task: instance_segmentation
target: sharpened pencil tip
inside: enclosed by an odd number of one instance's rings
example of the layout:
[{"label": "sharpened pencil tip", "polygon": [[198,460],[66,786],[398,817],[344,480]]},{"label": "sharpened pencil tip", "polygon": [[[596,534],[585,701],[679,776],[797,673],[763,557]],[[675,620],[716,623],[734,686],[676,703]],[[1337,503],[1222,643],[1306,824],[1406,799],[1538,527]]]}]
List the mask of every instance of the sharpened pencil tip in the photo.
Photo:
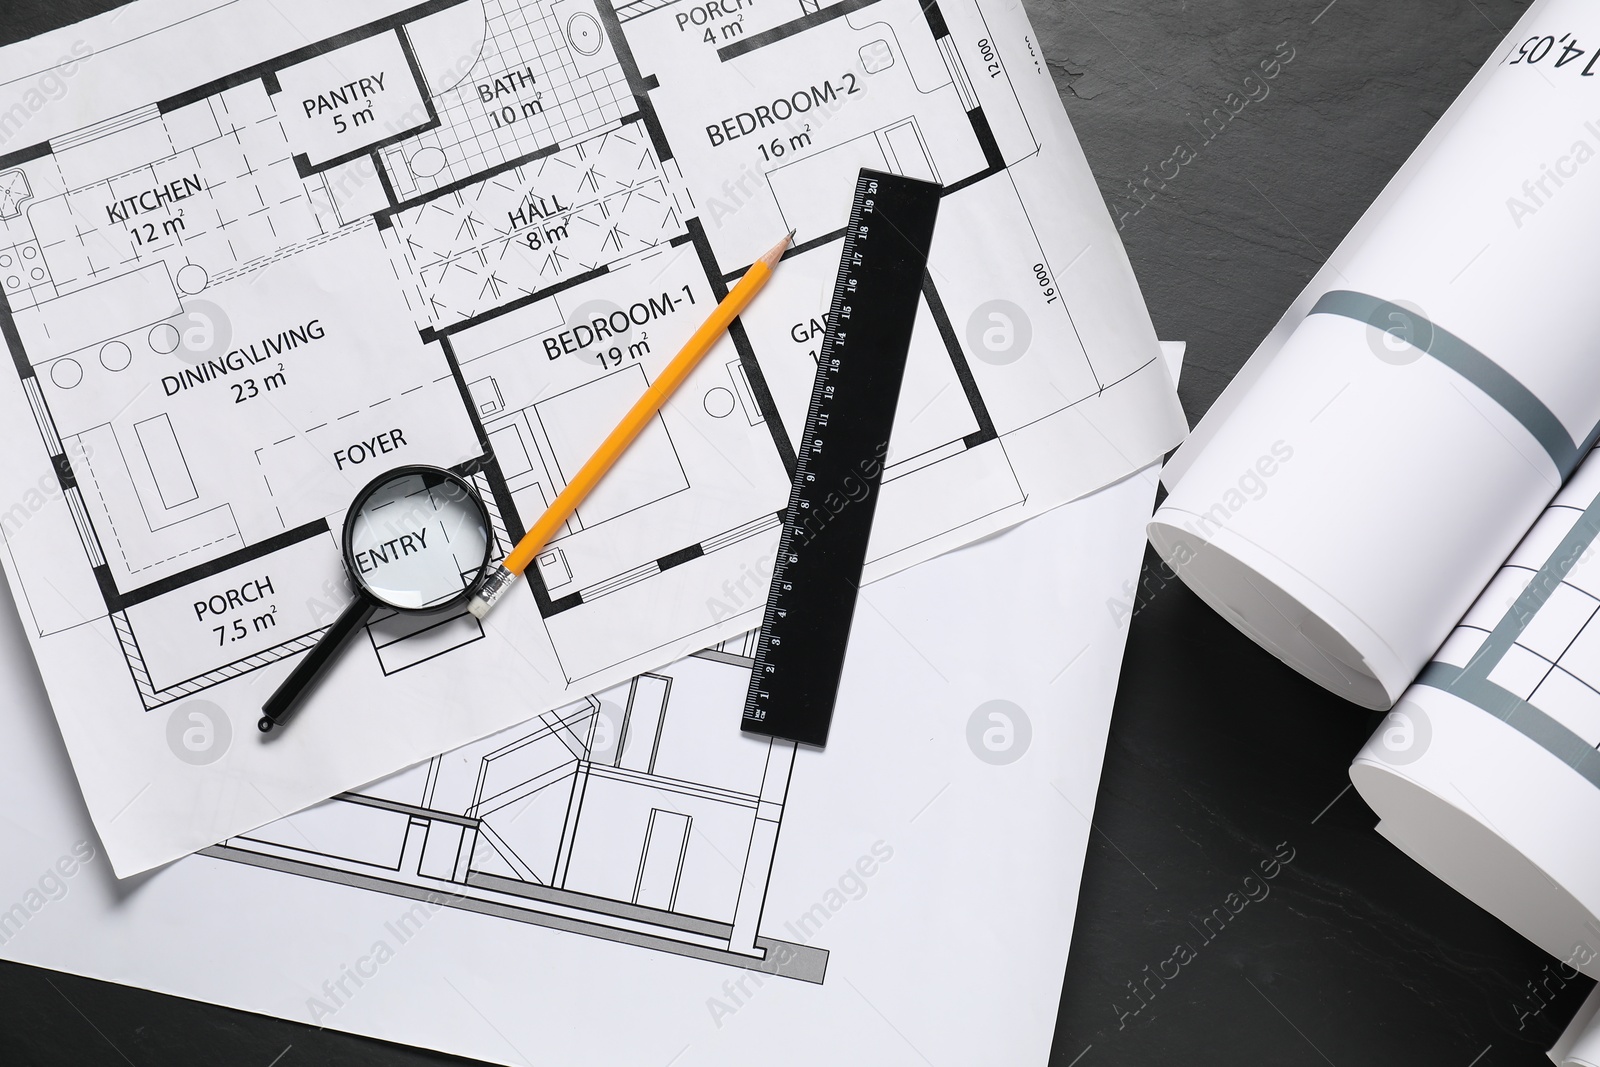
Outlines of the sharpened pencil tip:
[{"label": "sharpened pencil tip", "polygon": [[767,252],[760,257],[760,261],[770,269],[775,268],[782,255],[788,248],[796,231],[792,229],[785,237]]}]

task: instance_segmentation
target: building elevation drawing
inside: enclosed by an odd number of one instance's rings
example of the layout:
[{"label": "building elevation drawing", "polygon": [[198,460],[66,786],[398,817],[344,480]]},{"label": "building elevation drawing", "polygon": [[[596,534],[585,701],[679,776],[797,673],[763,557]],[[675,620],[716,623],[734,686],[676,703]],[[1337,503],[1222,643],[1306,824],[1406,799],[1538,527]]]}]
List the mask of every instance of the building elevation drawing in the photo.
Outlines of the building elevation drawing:
[{"label": "building elevation drawing", "polygon": [[[821,983],[828,953],[817,946],[762,936],[760,924],[794,756],[792,741],[747,738],[728,728],[742,706],[752,661],[753,632],[380,781],[204,850],[203,854],[389,894]],[[821,928],[804,918],[784,934],[809,938]]]},{"label": "building elevation drawing", "polygon": [[[773,747],[761,765],[673,769],[668,691],[676,672],[730,670],[726,654],[683,661],[662,675],[638,672],[730,638],[758,622],[858,169],[875,167],[941,183],[945,191],[873,534],[867,579],[889,574],[1090,491],[1157,458],[1183,430],[1168,376],[1106,219],[1082,225],[1061,196],[1060,173],[1089,176],[1029,37],[994,38],[975,0],[432,0],[37,143],[0,142],[0,327],[13,363],[0,388],[18,503],[0,517],[5,563],[95,821],[121,874],[179,855],[237,832],[547,708],[565,706],[456,764],[438,761],[420,793],[348,796],[343,806],[402,830],[398,853],[328,860],[341,871],[378,868],[557,922],[741,953],[757,943],[747,893],[762,864],[755,849],[739,878],[703,875],[697,835],[757,833],[782,800],[783,754]],[[531,567],[511,611],[416,621],[379,612],[324,684],[346,711],[302,716],[289,746],[352,716],[349,734],[318,742],[345,761],[305,787],[248,732],[262,698],[327,627],[346,595],[337,546],[344,513],[359,487],[389,467],[423,462],[457,469],[488,503],[499,549],[512,545],[753,259],[789,228],[797,233],[775,280]],[[197,700],[232,724],[227,759],[172,767],[167,751]],[[638,750],[597,759],[594,702],[571,701],[627,679]],[[692,799],[704,812],[618,800],[636,787]],[[477,718],[441,724],[420,705],[455,699]],[[366,733],[388,702],[418,730]],[[178,834],[168,813],[203,801],[208,812]],[[1020,97],[1013,66],[1035,79]],[[509,809],[539,811],[508,828]]]}]

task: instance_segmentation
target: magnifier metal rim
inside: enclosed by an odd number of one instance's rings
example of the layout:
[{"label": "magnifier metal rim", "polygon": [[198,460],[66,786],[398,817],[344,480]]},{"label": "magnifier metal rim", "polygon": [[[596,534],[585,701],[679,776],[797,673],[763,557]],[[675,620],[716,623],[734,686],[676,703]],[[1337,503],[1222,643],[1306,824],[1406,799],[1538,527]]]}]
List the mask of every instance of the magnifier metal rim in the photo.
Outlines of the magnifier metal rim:
[{"label": "magnifier metal rim", "polygon": [[[476,588],[491,559],[494,548],[493,532],[487,508],[477,490],[461,476],[446,468],[425,464],[395,467],[374,477],[357,495],[346,515],[341,538],[341,554],[348,576],[360,595],[390,610],[410,614],[426,614],[448,610],[466,602]],[[410,475],[432,475],[453,483],[458,487],[477,512],[486,536],[484,554],[476,569],[476,578],[448,600],[423,607],[400,607],[374,592],[352,565],[354,520],[361,509],[379,489],[390,482]]]}]

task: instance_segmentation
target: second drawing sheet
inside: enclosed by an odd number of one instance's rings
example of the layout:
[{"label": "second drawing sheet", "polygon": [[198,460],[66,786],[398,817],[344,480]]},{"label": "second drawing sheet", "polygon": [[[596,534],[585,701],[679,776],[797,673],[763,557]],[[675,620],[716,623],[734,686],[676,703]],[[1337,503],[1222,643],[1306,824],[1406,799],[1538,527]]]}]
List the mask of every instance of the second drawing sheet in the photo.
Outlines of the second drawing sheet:
[{"label": "second drawing sheet", "polygon": [[[16,70],[91,40],[69,95],[38,112],[0,154],[0,313],[15,370],[0,378],[0,444],[16,461],[0,474],[0,498],[25,501],[4,517],[4,562],[93,816],[119,874],[141,871],[741,633],[758,622],[857,171],[870,166],[945,186],[866,573],[876,579],[1075,498],[1151,462],[1183,435],[1183,419],[1131,272],[1021,9],[967,0],[710,7],[636,0],[352,4],[323,40],[289,42],[268,3],[243,2],[177,21],[179,4],[141,0],[123,23],[99,19],[0,52]],[[269,745],[252,736],[257,709],[346,597],[337,548],[343,513],[362,483],[393,465],[432,462],[467,475],[490,506],[500,550],[516,540],[754,257],[792,227],[796,244],[773,282],[530,570],[531,582],[491,622],[376,617],[292,730]],[[325,25],[331,16],[290,4],[292,25]],[[197,61],[184,45],[197,32],[222,42]]]}]

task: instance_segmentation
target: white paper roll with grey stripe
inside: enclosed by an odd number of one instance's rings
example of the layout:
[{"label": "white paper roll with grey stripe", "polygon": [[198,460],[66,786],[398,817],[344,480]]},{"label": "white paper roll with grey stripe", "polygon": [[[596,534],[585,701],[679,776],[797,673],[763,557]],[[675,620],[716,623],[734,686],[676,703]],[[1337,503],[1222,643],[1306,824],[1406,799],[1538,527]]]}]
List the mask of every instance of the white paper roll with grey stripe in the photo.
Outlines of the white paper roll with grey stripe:
[{"label": "white paper roll with grey stripe", "polygon": [[1555,67],[1564,45],[1524,47],[1529,38],[1600,43],[1600,10],[1579,0],[1544,0],[1536,3],[1338,251],[1174,461],[1170,495],[1150,525],[1150,540],[1179,575],[1229,620],[1292,666],[1345,697],[1374,709],[1392,706],[1577,463],[1600,420],[1600,302],[1592,294],[1600,256],[1600,65],[1587,76],[1588,54]]}]

